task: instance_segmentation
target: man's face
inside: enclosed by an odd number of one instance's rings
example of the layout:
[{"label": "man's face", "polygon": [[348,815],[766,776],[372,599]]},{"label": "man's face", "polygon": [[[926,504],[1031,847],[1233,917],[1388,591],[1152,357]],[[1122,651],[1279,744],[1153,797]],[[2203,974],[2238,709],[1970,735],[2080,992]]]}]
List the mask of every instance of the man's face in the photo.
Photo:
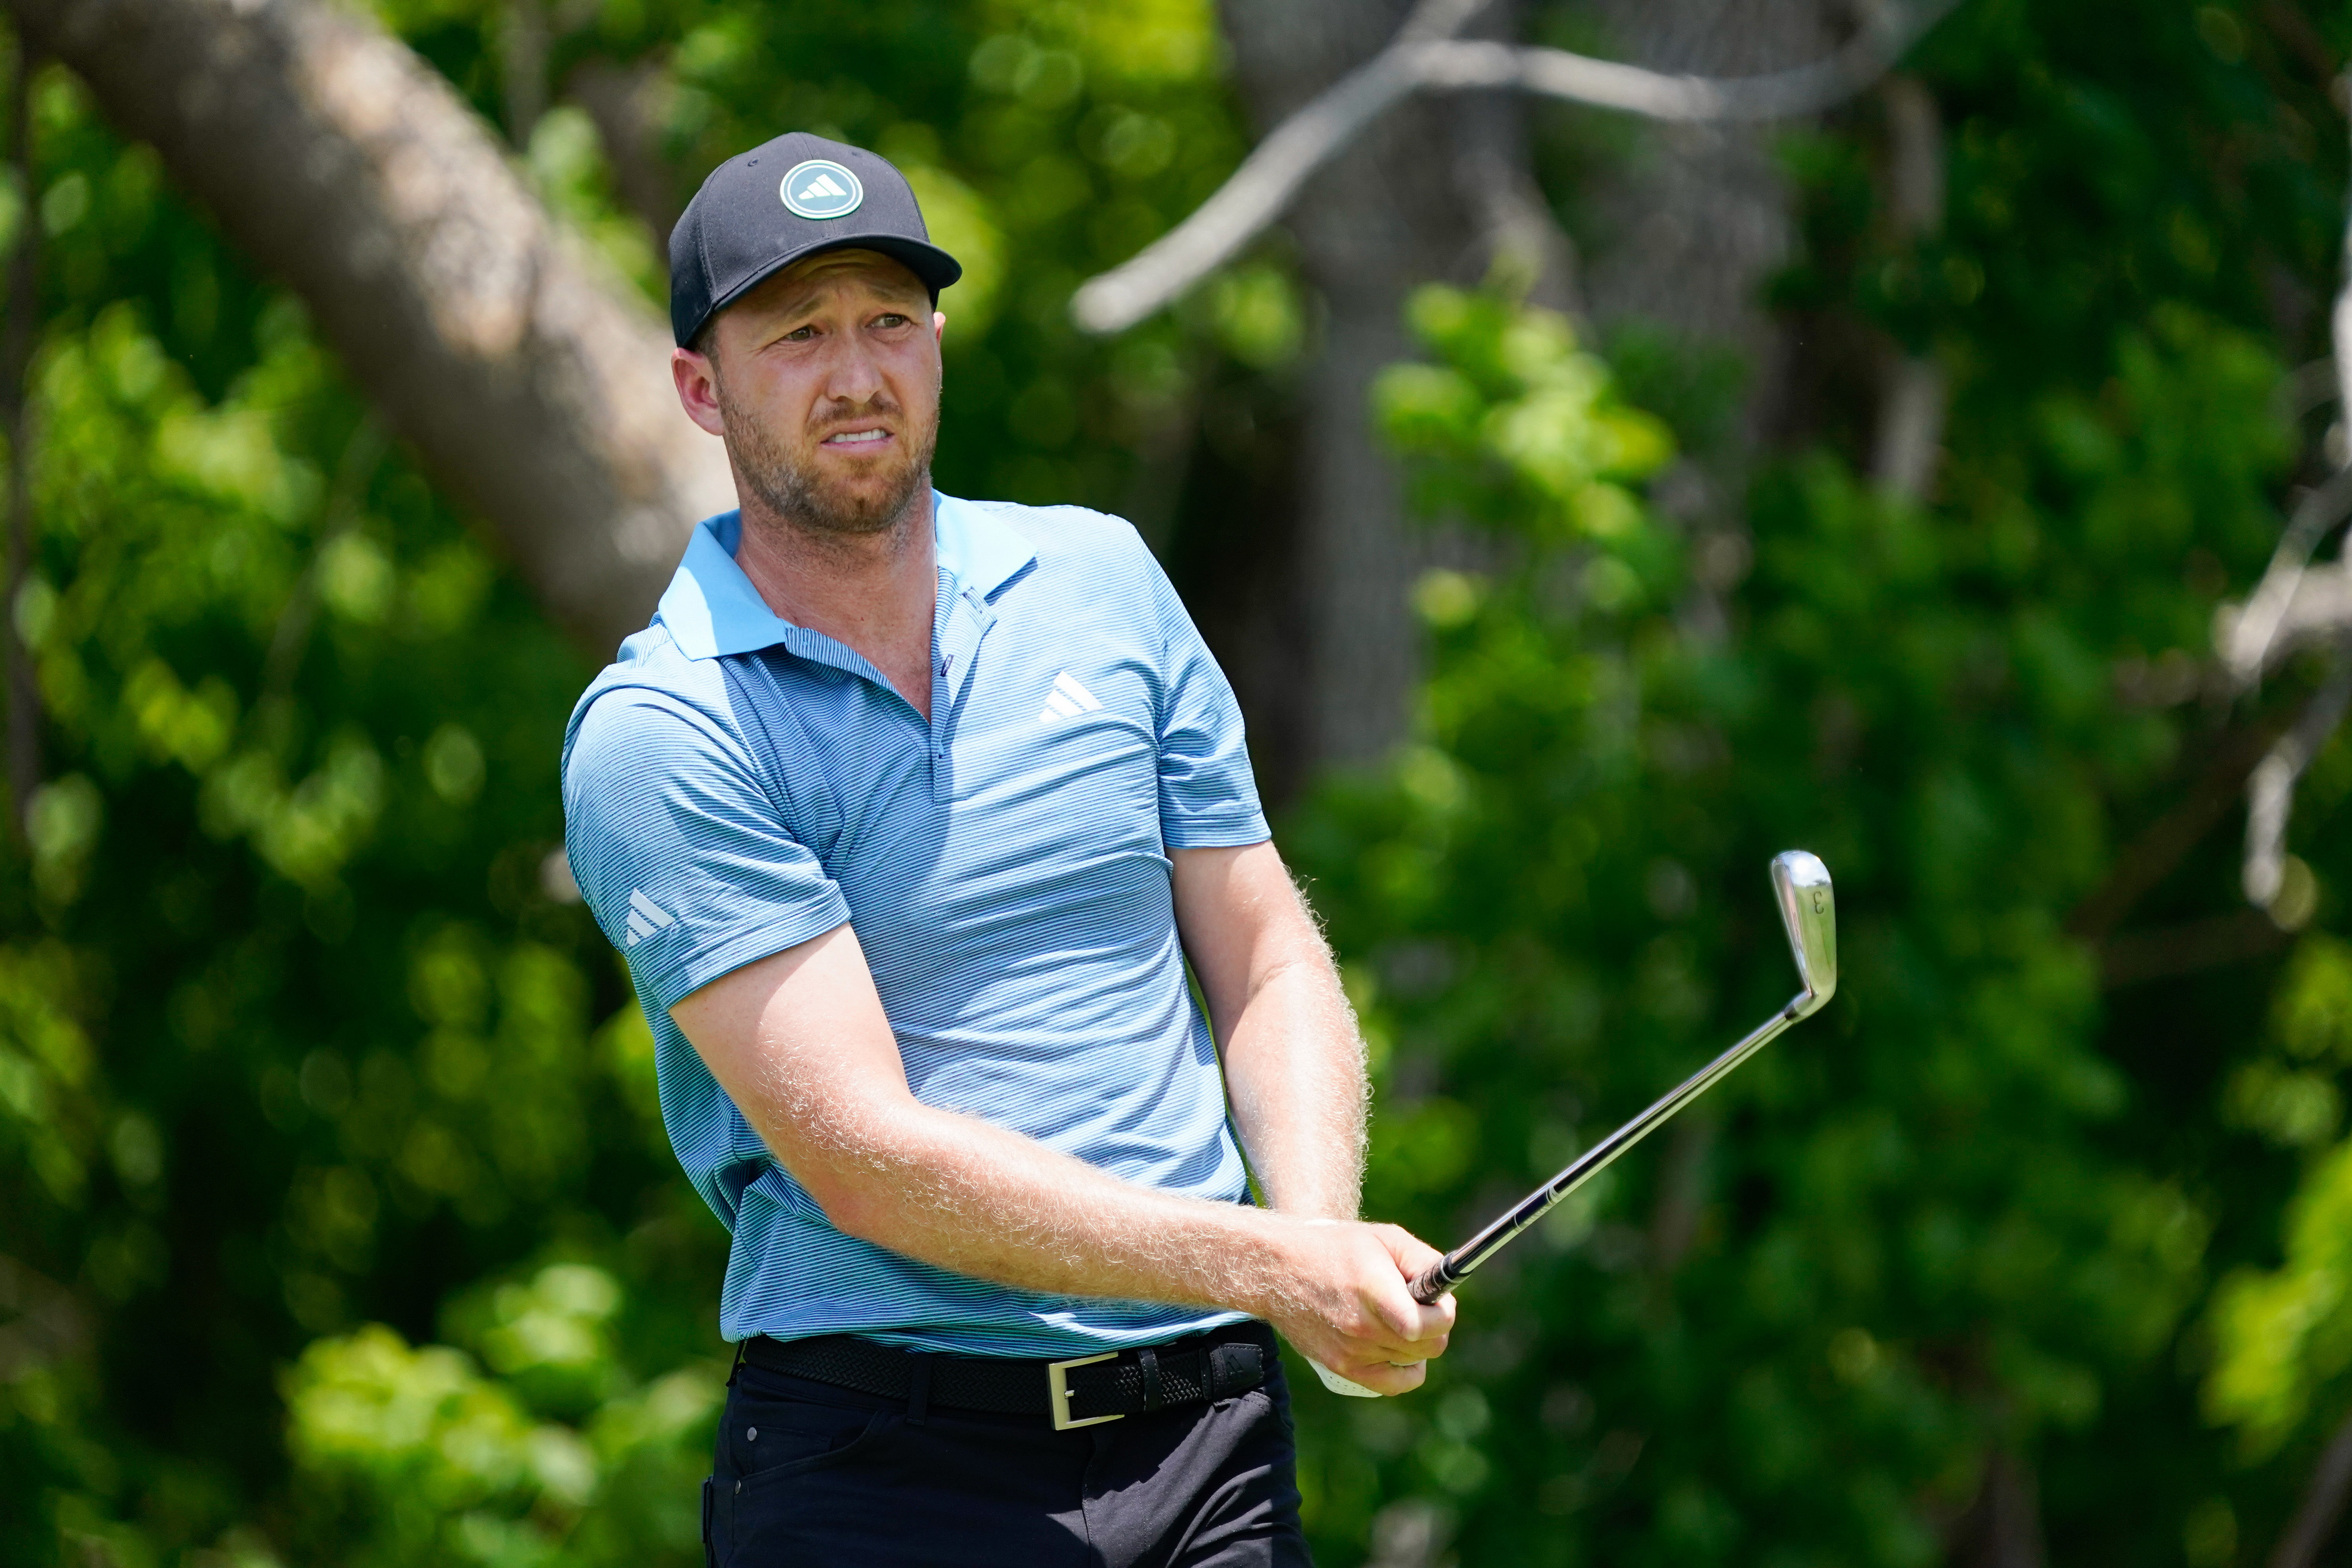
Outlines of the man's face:
[{"label": "man's face", "polygon": [[927,479],[936,440],[941,374],[940,334],[943,325],[920,281],[902,264],[875,252],[828,252],[771,278],[714,318],[709,357],[679,350],[673,363],[682,401],[703,427],[723,436],[740,481],[771,509],[803,527],[833,533],[866,534],[889,529]]}]

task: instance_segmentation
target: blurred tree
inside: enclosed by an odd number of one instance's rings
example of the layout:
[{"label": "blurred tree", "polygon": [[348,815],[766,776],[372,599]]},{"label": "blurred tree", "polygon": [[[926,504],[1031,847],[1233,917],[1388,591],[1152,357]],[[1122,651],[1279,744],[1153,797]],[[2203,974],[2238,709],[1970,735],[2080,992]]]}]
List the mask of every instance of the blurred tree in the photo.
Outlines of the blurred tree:
[{"label": "blurred tree", "polygon": [[[725,1237],[675,1178],[654,1104],[649,1037],[562,868],[554,766],[562,718],[590,668],[542,614],[552,575],[610,590],[614,489],[569,517],[553,493],[520,521],[448,473],[433,422],[466,417],[472,374],[530,404],[652,318],[657,252],[621,198],[674,190],[684,171],[794,122],[880,144],[911,172],[935,226],[970,267],[955,296],[943,483],[967,491],[1121,502],[1165,536],[1179,451],[1153,447],[1221,365],[1278,367],[1296,349],[1299,318],[1281,273],[1263,268],[1186,316],[1108,349],[1079,340],[1062,314],[1078,264],[1108,262],[1202,195],[1235,148],[1207,14],[898,8],[848,40],[832,22],[740,6],[518,17],[505,5],[391,12],[415,54],[363,19],[278,5],[215,18],[259,53],[190,77],[200,38],[124,26],[84,63],[143,79],[148,121],[251,131],[271,115],[369,110],[339,154],[358,215],[304,262],[326,309],[309,310],[232,247],[299,204],[209,163],[188,184],[224,195],[221,230],[166,188],[166,159],[105,129],[83,80],[50,65],[32,75],[27,176],[0,205],[0,240],[42,242],[27,449],[8,454],[37,524],[11,620],[37,671],[47,776],[24,803],[28,845],[0,867],[0,1561],[687,1562],[698,1559],[696,1482],[723,1362],[711,1321]],[[490,289],[490,304],[553,312],[548,337],[475,361],[353,283],[373,232],[415,284],[437,245],[467,239],[558,268],[556,289]],[[606,72],[629,79],[639,139],[611,157],[586,106]],[[384,162],[459,179],[421,215],[386,200]],[[846,41],[852,70],[779,82],[761,59],[823,57]],[[355,97],[265,91],[273,47],[283,89],[309,65]],[[527,130],[526,144],[500,150],[476,114]],[[610,598],[570,615],[571,629],[617,622]],[[478,533],[425,476],[487,510]],[[593,283],[604,303],[567,315],[559,296]],[[528,466],[582,437],[560,419]],[[1009,268],[1012,246],[1069,268]],[[491,199],[467,209],[468,168]]]},{"label": "blurred tree", "polygon": [[[2209,967],[2278,948],[2342,870],[2333,824],[2310,828],[2300,905],[2231,916],[2235,868],[2193,783],[2221,769],[2222,799],[2253,761],[2202,652],[2221,592],[2251,581],[2278,531],[2278,487],[2320,460],[2290,432],[2284,368],[2320,349],[2340,225],[2338,139],[2315,139],[2339,45],[2283,10],[2116,16],[1983,5],[1963,11],[1919,57],[1916,89],[1785,146],[1804,244],[1772,291],[1782,327],[1810,344],[1737,536],[1612,487],[1640,473],[1605,374],[1557,319],[1456,294],[1425,295],[1418,324],[1436,361],[1383,382],[1391,434],[1423,464],[1423,507],[1493,526],[1507,542],[1489,574],[1429,576],[1417,595],[1434,658],[1411,748],[1391,773],[1325,790],[1297,836],[1387,1058],[1375,1199],[1451,1237],[1646,1100],[1787,992],[1759,870],[1772,849],[1805,842],[1839,873],[1848,979],[1832,1013],[1756,1063],[1465,1300],[1466,1331],[1427,1401],[1359,1410],[1310,1401],[1319,1528],[1389,1563],[1464,1561],[2036,1563],[2047,1553],[2225,1563],[2280,1531],[2326,1423],[2297,1419],[2344,1369],[2332,1346],[2333,1163],[2314,1169],[2283,1271],[2225,1289],[2210,1341],[2195,1312],[2208,1272],[2267,1248],[2285,1173],[2231,1125],[2322,1142],[2334,1131],[2332,1056],[2307,1021],[2293,1064],[2231,1068],[2252,978]],[[1705,443],[1738,402],[1620,327],[1625,395],[1654,395],[1686,441]],[[1954,392],[1939,463],[1885,460],[1902,374],[1924,361]],[[2269,1440],[2233,1456],[2200,1432],[2185,1378],[2214,1344],[2209,1406]],[[1931,108],[1958,128],[1932,183],[1951,190],[1941,221],[1905,160],[1935,153]],[[2325,963],[2306,953],[2286,992],[2299,1018],[2332,1016]],[[2310,677],[2293,671],[2246,719],[2259,737]],[[2332,747],[2314,770],[2323,825],[2345,764]]]},{"label": "blurred tree", "polygon": [[174,177],[206,205],[241,250],[294,286],[360,387],[423,455],[437,480],[480,512],[551,613],[600,648],[644,623],[692,519],[724,508],[732,497],[722,454],[678,410],[664,374],[667,344],[656,310],[559,219],[505,161],[492,135],[431,68],[362,15],[297,0],[246,7],[204,0],[29,0],[13,12],[26,38],[70,63],[119,126],[159,149]]},{"label": "blurred tree", "polygon": [[[1591,1201],[1550,1222],[1509,1269],[1465,1291],[1471,1327],[1442,1394],[1388,1442],[1463,1506],[1465,1554],[1561,1561],[1932,1561],[1941,1526],[1958,1531],[1990,1454],[2032,1453],[2038,1431],[2095,1421],[2104,1384],[2146,1374],[2194,1298],[2209,1218],[2169,1175],[2100,1147],[2127,1089],[2096,1047],[2096,969],[2057,924],[2095,871],[2103,793],[2143,786],[2166,749],[2143,715],[2115,713],[2087,640],[2100,618],[1869,489],[1824,457],[1788,475],[1760,498],[1751,635],[1727,653],[1663,621],[1682,588],[1681,550],[1612,480],[1654,469],[1666,444],[1606,403],[1607,376],[1556,320],[1437,293],[1418,311],[1443,364],[1384,382],[1391,429],[1433,460],[1430,499],[1506,524],[1525,544],[1520,564],[1486,583],[1449,574],[1424,581],[1420,604],[1438,639],[1419,745],[1387,785],[1331,793],[1301,841],[1391,1049],[1372,1203],[1442,1232],[1564,1160],[1792,989],[1759,868],[1784,839],[1815,847],[1840,874],[1845,977],[1836,1008],[1751,1066]],[[2262,410],[2273,369],[2246,342],[2185,316],[2140,346],[2147,370],[2114,412],[2113,485],[2158,461],[2179,384],[2228,389],[2252,407],[2230,457],[2193,477],[2214,500],[2212,538],[2242,560],[2258,551],[2275,434]],[[1361,1433],[1326,1441],[1323,1508],[1378,1495]],[[2142,614],[2110,635],[2177,636],[2200,621],[2168,563]],[[1475,1444],[1472,1408],[1512,1442]],[[1971,701],[1999,722],[1950,722]]]},{"label": "blurred tree", "polygon": [[[2204,658],[2214,606],[2254,581],[2294,485],[2330,470],[2308,396],[2341,226],[2340,16],[2295,5],[2044,8],[1975,0],[1911,64],[1915,81],[1771,141],[1789,247],[1749,256],[1780,362],[1634,305],[1580,330],[1504,292],[1423,295],[1411,321],[1429,361],[1384,381],[1379,407],[1428,515],[1481,540],[1481,569],[1426,576],[1412,599],[1433,663],[1402,755],[1323,792],[1293,826],[1383,1059],[1372,1206],[1449,1238],[1787,994],[1760,865],[1804,841],[1839,873],[1851,975],[1839,1001],[1465,1294],[1466,1333],[1426,1398],[1355,1406],[1301,1393],[1314,1526],[1324,1562],[2010,1562],[2093,1554],[2221,1568],[2281,1536],[2352,1402],[2335,1281],[2345,1001],[2334,972],[2352,748],[2323,749],[2304,780],[2292,840],[2299,900],[2238,920],[2223,805],[2316,677],[2292,660],[2234,704]],[[8,606],[38,678],[44,773],[0,881],[0,1559],[11,1563],[687,1563],[720,1353],[710,1323],[722,1238],[669,1165],[634,1005],[561,873],[553,748],[585,663],[543,614],[570,528],[610,541],[618,501],[518,525],[373,378],[361,331],[291,294],[205,169],[107,130],[89,83],[147,60],[153,121],[324,111],[297,93],[205,107],[252,63],[163,61],[128,19],[189,14],[146,0],[45,37],[90,71],[31,70],[25,173],[0,201],[0,240],[39,265],[26,424],[7,459],[32,499],[27,574]],[[1138,518],[1236,663],[1295,686],[1298,586],[1267,510],[1287,483],[1306,371],[1327,324],[1279,239],[1246,252],[1171,310],[1107,343],[1067,324],[1072,288],[1171,228],[1232,172],[1247,144],[1204,6],[898,0],[856,9],[406,0],[345,24],[270,0],[236,35],[370,68],[428,110],[350,153],[358,195],[393,189],[365,159],[444,133],[497,201],[430,206],[394,251],[520,212],[493,240],[603,279],[595,342],[650,331],[661,224],[701,167],[789,123],[865,141],[903,163],[971,279],[951,295],[944,486],[958,492],[1093,501]],[[1551,205],[1586,254],[1638,275],[1645,240],[1621,215],[1645,178],[1621,121],[1549,108],[1526,121]],[[1906,366],[1948,388],[1948,418],[1888,461]],[[1606,16],[1530,5],[1519,37],[1610,42]],[[1675,489],[1735,441],[1747,445],[1696,510]],[[1297,725],[1260,731],[1268,763],[1296,766]]]},{"label": "blurred tree", "polygon": [[[1681,161],[1717,163],[1712,183],[1648,171],[1649,183],[1708,216],[1696,226],[1665,213],[1634,261],[1649,300],[1706,300],[1698,312],[1670,311],[1682,333],[1736,325],[1746,341],[1769,336],[1754,310],[1755,282],[1783,246],[1787,201],[1753,123],[1812,114],[1872,84],[1952,2],[1885,5],[1834,47],[1811,3],[1751,9],[1728,29],[1712,7],[1648,6],[1629,13],[1636,54],[1688,55],[1691,33],[1732,45],[1706,50],[1740,74],[1718,78],[1642,68],[1520,40],[1520,7],[1490,0],[1420,0],[1411,6],[1309,0],[1226,8],[1239,79],[1266,132],[1248,160],[1213,197],[1141,254],[1081,287],[1072,313],[1093,331],[1119,331],[1162,308],[1282,218],[1322,310],[1322,341],[1307,364],[1298,445],[1303,685],[1294,680],[1307,754],[1327,764],[1375,760],[1396,741],[1417,651],[1405,617],[1406,586],[1420,563],[1462,555],[1464,540],[1404,528],[1396,474],[1376,449],[1354,391],[1402,348],[1395,322],[1405,290],[1420,278],[1487,278],[1546,302],[1573,303],[1579,293],[1573,253],[1531,171],[1525,93],[1568,99],[1675,123]],[[1738,475],[1717,473],[1718,493]]]},{"label": "blurred tree", "polygon": [[[1512,93],[1486,93],[1412,104],[1376,125],[1309,184],[1288,227],[1323,315],[1320,340],[1304,373],[1297,534],[1307,679],[1298,712],[1307,754],[1321,762],[1361,763],[1380,758],[1400,737],[1416,646],[1406,619],[1405,590],[1432,551],[1406,524],[1398,474],[1378,447],[1361,392],[1377,370],[1406,352],[1400,324],[1402,301],[1413,285],[1435,277],[1475,282],[1500,259],[1532,286],[1556,291],[1568,286],[1558,240],[1529,170],[1525,118]],[[1418,7],[1397,0],[1252,0],[1221,8],[1239,84],[1262,131],[1271,130],[1378,51]],[[1481,31],[1508,33],[1510,5],[1486,6]]]}]

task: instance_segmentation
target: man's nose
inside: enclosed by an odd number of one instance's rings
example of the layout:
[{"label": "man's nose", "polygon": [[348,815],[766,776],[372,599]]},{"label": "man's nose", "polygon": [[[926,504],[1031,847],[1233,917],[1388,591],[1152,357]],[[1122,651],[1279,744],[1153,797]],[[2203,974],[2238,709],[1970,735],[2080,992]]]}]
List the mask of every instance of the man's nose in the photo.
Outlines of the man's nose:
[{"label": "man's nose", "polygon": [[877,356],[859,334],[846,333],[835,339],[835,352],[829,357],[823,393],[832,401],[859,405],[872,403],[886,391],[886,383]]}]

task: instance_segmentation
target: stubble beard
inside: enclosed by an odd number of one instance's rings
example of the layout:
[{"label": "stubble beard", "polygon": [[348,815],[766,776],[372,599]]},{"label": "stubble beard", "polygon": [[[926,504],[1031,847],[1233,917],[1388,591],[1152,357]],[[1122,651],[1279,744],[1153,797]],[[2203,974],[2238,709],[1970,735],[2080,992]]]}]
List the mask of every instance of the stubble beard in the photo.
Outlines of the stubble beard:
[{"label": "stubble beard", "polygon": [[[828,484],[810,468],[798,464],[768,426],[731,401],[721,378],[716,388],[722,416],[725,443],[738,473],[761,503],[781,520],[819,539],[843,540],[887,533],[903,525],[919,488],[928,486],[937,435],[936,417],[914,434],[920,442],[879,492]],[[898,414],[897,402],[885,395],[869,406],[876,415]]]}]

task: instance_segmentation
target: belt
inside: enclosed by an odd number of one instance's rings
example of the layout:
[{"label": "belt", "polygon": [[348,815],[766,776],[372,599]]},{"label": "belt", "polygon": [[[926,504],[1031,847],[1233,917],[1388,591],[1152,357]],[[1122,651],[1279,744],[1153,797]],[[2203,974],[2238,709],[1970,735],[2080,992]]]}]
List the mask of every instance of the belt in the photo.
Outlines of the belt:
[{"label": "belt", "polygon": [[909,1352],[845,1334],[782,1341],[758,1335],[742,1342],[742,1359],[767,1372],[810,1379],[879,1397],[1007,1415],[1046,1415],[1056,1430],[1090,1426],[1169,1406],[1215,1401],[1264,1384],[1276,1354],[1272,1330],[1252,1321],[1156,1345],[1058,1361]]}]

